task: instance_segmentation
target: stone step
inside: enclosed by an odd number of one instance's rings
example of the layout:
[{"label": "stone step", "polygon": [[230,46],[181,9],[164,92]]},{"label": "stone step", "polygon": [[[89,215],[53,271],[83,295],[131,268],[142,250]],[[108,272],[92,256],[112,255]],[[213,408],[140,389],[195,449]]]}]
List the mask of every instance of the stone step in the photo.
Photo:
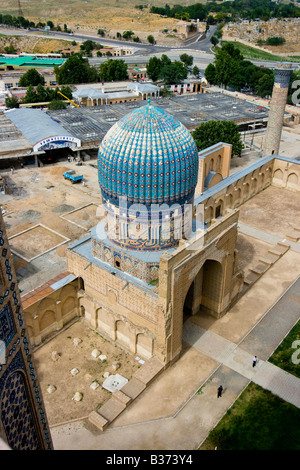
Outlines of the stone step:
[{"label": "stone step", "polygon": [[89,421],[93,424],[98,428],[103,431],[107,426],[109,424],[107,420],[97,412],[96,411],[92,411],[89,415],[88,417]]},{"label": "stone step", "polygon": [[289,241],[290,240],[294,242],[297,242],[300,238],[300,231],[293,229],[290,233],[286,235],[286,237]]},{"label": "stone step", "polygon": [[287,252],[290,248],[290,246],[282,242],[281,244],[279,241],[279,243],[267,251],[270,251],[268,252],[274,254],[278,256],[281,256]]},{"label": "stone step", "polygon": [[131,398],[131,400],[134,400],[146,387],[143,383],[138,380],[134,378],[132,378],[129,382],[122,387],[122,392],[127,396]]},{"label": "stone step", "polygon": [[148,361],[144,363],[142,367],[136,371],[133,377],[138,380],[146,386],[148,386],[160,372],[162,372],[164,368],[164,366],[157,358],[153,357],[148,360]]},{"label": "stone step", "polygon": [[125,407],[129,405],[132,400],[132,398],[128,396],[121,390],[115,390],[113,393],[113,398],[118,401],[124,405],[125,405]]},{"label": "stone step", "polygon": [[280,256],[273,254],[269,252],[267,254],[260,258],[259,257],[259,261],[265,264],[270,265],[274,264],[280,257]]},{"label": "stone step", "polygon": [[96,412],[100,415],[110,423],[127,407],[124,404],[117,400],[112,397]]},{"label": "stone step", "polygon": [[265,273],[272,263],[268,264],[269,263],[260,262],[252,268],[250,268],[250,272],[252,272],[260,276]]},{"label": "stone step", "polygon": [[245,275],[244,280],[244,284],[249,285],[253,284],[255,282],[260,278],[260,274],[255,273],[255,272],[250,271]]}]

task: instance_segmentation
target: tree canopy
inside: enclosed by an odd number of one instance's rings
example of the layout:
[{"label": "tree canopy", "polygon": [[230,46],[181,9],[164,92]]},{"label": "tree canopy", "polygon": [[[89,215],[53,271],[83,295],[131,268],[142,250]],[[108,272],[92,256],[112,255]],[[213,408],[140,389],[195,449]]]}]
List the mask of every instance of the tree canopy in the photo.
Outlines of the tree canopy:
[{"label": "tree canopy", "polygon": [[187,68],[185,64],[180,61],[176,61],[172,62],[170,58],[167,55],[163,54],[160,60],[155,56],[150,59],[147,65],[147,71],[148,77],[154,81],[161,80],[166,84],[174,84],[179,83],[187,77]]},{"label": "tree canopy", "polygon": [[56,66],[54,68],[56,79],[58,84],[69,84],[88,83],[100,81],[99,80],[98,72],[96,68],[89,65],[88,60],[82,57],[82,54],[75,54],[67,59],[60,67]]},{"label": "tree canopy", "polygon": [[274,71],[265,67],[260,67],[255,65],[250,61],[245,60],[238,48],[231,43],[222,43],[221,47],[217,47],[216,50],[214,63],[208,65],[205,71],[205,77],[210,84],[221,86],[239,91],[244,88],[264,98],[270,96],[272,92],[274,81]]},{"label": "tree canopy", "polygon": [[50,102],[54,100],[58,101],[66,100],[58,91],[60,91],[65,96],[70,99],[72,99],[72,92],[70,87],[66,86],[59,87],[53,88],[48,87],[46,88],[39,84],[35,89],[31,84],[28,88],[24,100],[25,103],[33,103],[46,102]]},{"label": "tree canopy", "polygon": [[31,85],[33,86],[37,86],[39,84],[44,85],[45,81],[43,76],[34,68],[28,70],[25,74],[20,77],[19,84],[20,87],[27,87]]},{"label": "tree canopy", "polygon": [[219,121],[211,120],[200,124],[192,133],[194,139],[198,150],[200,151],[219,142],[227,143],[232,145],[232,155],[240,155],[243,148],[243,146],[237,124],[231,121]]},{"label": "tree canopy", "polygon": [[119,81],[126,80],[128,77],[127,64],[121,59],[108,59],[108,60],[100,64],[99,71],[99,76],[102,81]]},{"label": "tree canopy", "polygon": [[271,0],[234,0],[221,2],[209,1],[204,4],[200,3],[196,3],[192,5],[185,6],[176,4],[171,7],[167,4],[163,7],[152,6],[149,12],[169,17],[184,19],[188,22],[190,18],[197,18],[201,21],[209,20],[209,24],[217,23],[221,21],[233,21],[241,19],[255,20],[257,18],[267,20],[271,18],[289,18],[300,17],[300,8],[292,3],[278,3]]}]

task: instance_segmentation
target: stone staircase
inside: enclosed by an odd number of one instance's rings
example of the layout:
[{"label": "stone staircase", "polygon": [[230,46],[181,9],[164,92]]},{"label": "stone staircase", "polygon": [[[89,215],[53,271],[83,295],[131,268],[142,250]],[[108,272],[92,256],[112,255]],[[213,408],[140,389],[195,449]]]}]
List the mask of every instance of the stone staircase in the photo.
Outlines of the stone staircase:
[{"label": "stone staircase", "polygon": [[[244,279],[244,283],[243,294],[247,290],[277,261],[290,249],[290,245],[287,242],[281,241],[269,249],[265,256],[260,257],[257,264],[246,273]],[[299,232],[299,239],[300,237],[300,230]]]},{"label": "stone staircase", "polygon": [[88,418],[90,422],[102,431],[118,417],[132,402],[136,398],[141,394],[164,369],[165,365],[156,358],[152,357],[141,366],[140,370],[136,371],[131,380],[124,385],[121,390],[115,390],[112,394],[111,398],[99,409],[91,412]]},{"label": "stone staircase", "polygon": [[298,227],[294,227],[291,232],[287,235],[286,236],[287,239],[293,242],[298,242],[300,239],[300,228]]}]

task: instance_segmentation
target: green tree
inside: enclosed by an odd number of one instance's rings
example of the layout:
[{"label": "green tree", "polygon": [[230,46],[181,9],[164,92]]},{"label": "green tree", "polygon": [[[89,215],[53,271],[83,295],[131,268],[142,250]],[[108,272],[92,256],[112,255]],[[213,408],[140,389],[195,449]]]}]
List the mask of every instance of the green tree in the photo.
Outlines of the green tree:
[{"label": "green tree", "polygon": [[148,63],[146,67],[148,77],[154,82],[158,80],[160,72],[161,66],[161,60],[155,56],[151,58],[150,58]]},{"label": "green tree", "polygon": [[5,106],[8,108],[19,108],[19,101],[16,97],[12,96],[13,97],[7,97],[5,100]]},{"label": "green tree", "polygon": [[29,85],[27,89],[27,91],[24,99],[25,103],[34,103],[38,102],[37,94],[36,91],[32,85]]},{"label": "green tree", "polygon": [[281,45],[285,43],[286,42],[285,38],[281,37],[274,36],[276,37],[271,37],[267,38],[266,43],[268,45]]},{"label": "green tree", "polygon": [[214,35],[213,35],[210,40],[210,42],[214,45],[212,46],[216,46],[219,42],[219,39]]},{"label": "green tree", "polygon": [[105,35],[105,31],[102,29],[98,29],[97,35],[98,34],[102,37],[106,36]]},{"label": "green tree", "polygon": [[53,110],[65,109],[66,107],[66,103],[62,102],[62,100],[56,99],[52,99],[48,106],[48,109]]},{"label": "green tree", "polygon": [[34,68],[31,69],[29,69],[23,76],[22,75],[19,81],[19,86],[22,87],[27,87],[31,85],[33,86],[37,86],[39,84],[44,85],[45,81],[44,77]]},{"label": "green tree", "polygon": [[243,148],[241,137],[239,133],[237,124],[231,121],[218,121],[212,120],[200,124],[192,133],[194,139],[198,150],[200,151],[206,148],[219,142],[227,143],[232,145],[232,155],[240,155]]},{"label": "green tree", "polygon": [[108,59],[108,60],[100,64],[99,70],[99,74],[102,81],[119,81],[126,80],[128,77],[127,64],[121,59]]},{"label": "green tree", "polygon": [[200,72],[200,68],[199,70],[198,66],[195,65],[192,70],[192,74],[195,76],[198,76]]},{"label": "green tree", "polygon": [[210,63],[206,68],[204,74],[205,77],[208,82],[208,83],[213,84],[217,83],[216,82],[216,69],[214,65],[215,64]]},{"label": "green tree", "polygon": [[36,88],[37,102],[45,102],[47,101],[49,97],[47,92],[43,85],[39,84]]},{"label": "green tree", "polygon": [[262,98],[267,97],[272,95],[272,93],[274,82],[274,74],[267,74],[265,73],[258,81],[257,86],[256,84],[255,90],[256,94]]},{"label": "green tree", "polygon": [[155,43],[155,39],[154,36],[150,34],[150,35],[147,36],[147,41],[152,45],[156,44]]},{"label": "green tree", "polygon": [[134,32],[130,30],[126,30],[128,31],[124,31],[122,35],[124,39],[128,40],[131,39],[131,38],[134,34]]},{"label": "green tree", "polygon": [[5,53],[10,54],[16,54],[17,51],[13,45],[14,44],[10,44],[9,46],[4,47],[4,49]]},{"label": "green tree", "polygon": [[180,55],[180,61],[184,63],[187,66],[191,66],[193,65],[193,61],[194,59],[192,55],[189,55],[185,53],[184,53]]},{"label": "green tree", "polygon": [[186,65],[179,61],[175,61],[165,65],[161,68],[160,75],[159,77],[163,80],[165,84],[174,84],[182,82],[183,80],[187,78],[187,69]]},{"label": "green tree", "polygon": [[54,70],[56,78],[58,84],[67,84],[88,83],[95,82],[99,81],[98,73],[96,68],[89,65],[88,60],[83,58],[81,54],[75,54],[67,59],[61,67],[55,66]]}]

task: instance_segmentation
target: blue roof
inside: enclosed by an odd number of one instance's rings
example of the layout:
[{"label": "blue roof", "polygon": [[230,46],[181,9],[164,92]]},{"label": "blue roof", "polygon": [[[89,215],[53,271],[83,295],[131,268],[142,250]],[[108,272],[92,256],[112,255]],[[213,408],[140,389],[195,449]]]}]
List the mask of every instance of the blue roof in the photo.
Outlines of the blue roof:
[{"label": "blue roof", "polygon": [[125,116],[110,129],[100,145],[98,157],[98,167],[99,183],[104,197],[117,205],[119,197],[126,196],[129,203],[139,203],[149,205],[155,203],[185,203],[191,200],[197,183],[198,169],[198,152],[194,141],[190,133],[183,124],[166,112],[148,103],[147,105],[133,111]]}]

